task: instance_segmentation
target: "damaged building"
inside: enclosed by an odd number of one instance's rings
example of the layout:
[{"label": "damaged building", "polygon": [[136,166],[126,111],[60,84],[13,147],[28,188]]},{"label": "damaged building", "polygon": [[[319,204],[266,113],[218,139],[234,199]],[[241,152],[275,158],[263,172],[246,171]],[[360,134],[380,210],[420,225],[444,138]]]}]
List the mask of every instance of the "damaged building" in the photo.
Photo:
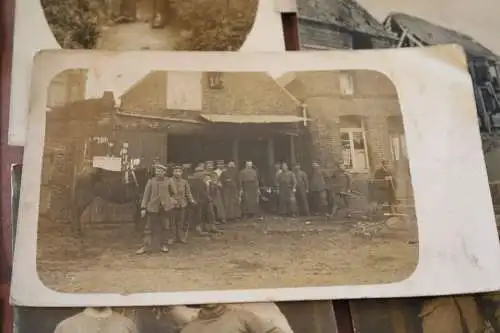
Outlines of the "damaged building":
[{"label": "damaged building", "polygon": [[383,25],[379,22],[366,10],[354,0],[296,0],[296,13],[297,21],[295,29],[298,31],[294,34],[285,34],[287,44],[294,44],[293,38],[299,41],[296,48],[290,47],[286,49],[314,50],[337,49],[363,49],[386,48],[393,47],[397,40],[396,36],[385,29]]},{"label": "damaged building", "polygon": [[385,19],[384,25],[388,32],[398,35],[398,41],[395,47],[419,47],[444,44],[457,44],[463,47],[466,54],[467,59],[471,76],[474,83],[474,90],[481,128],[484,132],[490,132],[500,128],[500,119],[498,115],[500,111],[500,57],[495,54],[490,50],[469,36],[451,29],[437,25],[417,17],[401,13],[392,13]]}]

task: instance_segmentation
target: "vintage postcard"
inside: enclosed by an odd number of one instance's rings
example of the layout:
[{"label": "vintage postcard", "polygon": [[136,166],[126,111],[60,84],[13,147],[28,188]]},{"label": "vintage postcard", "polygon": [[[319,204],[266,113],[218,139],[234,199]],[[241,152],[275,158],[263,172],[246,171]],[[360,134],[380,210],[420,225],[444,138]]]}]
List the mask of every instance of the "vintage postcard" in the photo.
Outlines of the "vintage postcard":
[{"label": "vintage postcard", "polygon": [[[42,306],[184,304],[214,302],[266,301],[422,295],[488,291],[498,288],[496,258],[500,255],[471,82],[463,50],[453,45],[429,48],[355,52],[310,52],[299,54],[247,53],[112,52],[48,51],[40,53],[35,60],[28,143],[26,147],[22,187],[12,293],[15,304]],[[441,276],[440,282],[427,283],[429,274]],[[470,210],[471,196],[476,207]]]},{"label": "vintage postcard", "polygon": [[24,146],[26,137],[27,119],[29,105],[25,96],[29,95],[31,70],[34,56],[39,50],[56,49],[82,49],[124,51],[136,50],[193,51],[285,51],[285,45],[282,23],[281,11],[290,6],[287,1],[277,0],[182,0],[64,0],[16,1],[15,12],[15,29],[13,46],[11,98],[12,102],[9,123],[9,145]]},{"label": "vintage postcard", "polygon": [[16,308],[17,322],[16,333],[25,333],[29,332],[50,333],[78,332],[93,333],[119,332],[128,333],[178,333],[201,332],[213,333],[230,332],[239,332],[260,333],[264,332],[281,333],[332,333],[337,332],[333,307],[331,301],[317,301],[313,302],[246,303],[234,304],[206,304],[199,306],[139,307],[118,308],[100,307],[74,308]]}]

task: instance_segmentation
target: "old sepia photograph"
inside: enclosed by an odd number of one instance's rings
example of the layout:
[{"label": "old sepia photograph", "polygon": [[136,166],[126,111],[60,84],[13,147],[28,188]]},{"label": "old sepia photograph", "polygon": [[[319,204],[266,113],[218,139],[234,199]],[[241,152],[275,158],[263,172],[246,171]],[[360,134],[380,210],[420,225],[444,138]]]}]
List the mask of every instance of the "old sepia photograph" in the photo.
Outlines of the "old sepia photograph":
[{"label": "old sepia photograph", "polygon": [[[39,218],[37,266],[41,281],[52,289],[64,292],[131,292],[294,287],[398,282],[412,274],[418,261],[418,234],[403,121],[395,86],[386,76],[372,71],[328,71],[287,73],[276,79],[264,72],[222,72],[192,73],[157,71],[151,72],[121,96],[120,106],[114,106],[114,97],[105,92],[101,99],[84,100],[87,74],[81,70],[67,70],[56,76],[49,87]],[[186,84],[189,101],[180,110],[169,107],[177,96],[172,84]]]},{"label": "old sepia photograph", "polygon": [[71,0],[62,2],[57,0],[40,0],[45,17],[58,43],[62,48],[73,49],[130,50],[192,50],[215,51],[236,51],[241,47],[252,27],[257,13],[258,0],[243,1],[239,0],[189,0],[185,1],[175,0]]},{"label": "old sepia photograph", "polygon": [[248,303],[232,304],[205,304],[197,306],[143,307],[123,307],[119,308],[101,307],[73,308],[15,308],[18,321],[16,332],[23,333],[31,332],[48,333],[82,332],[89,333],[117,332],[130,333],[188,333],[192,332],[223,333],[243,332],[256,333],[328,333],[337,332],[333,307],[331,301],[311,302]]},{"label": "old sepia photograph", "polygon": [[[476,120],[475,100],[464,60],[462,70],[456,67],[463,51],[453,45],[425,50],[347,53],[306,52],[301,54],[191,53],[166,52],[102,53],[49,51],[40,54],[35,66],[30,127],[30,144],[26,147],[22,185],[13,276],[13,298],[16,305],[44,306],[181,304],[222,303],[249,301],[313,300],[336,295],[374,295],[428,294],[429,284],[419,284],[429,272],[440,272],[447,287],[430,286],[433,293],[470,290],[471,284],[449,279],[459,270],[482,282],[474,287],[488,292],[491,253],[499,250],[498,240],[489,232],[495,228],[487,177],[483,171],[484,158]],[[463,201],[465,189],[476,197],[482,209],[469,210]],[[456,255],[456,234],[463,234],[469,252]],[[432,76],[434,65],[448,63],[447,75]],[[446,265],[436,251],[456,256],[453,267]],[[405,66],[411,57],[414,80],[406,81]],[[34,276],[33,283],[15,278],[20,274]],[[474,265],[468,260],[470,252],[483,264]],[[442,91],[436,87],[450,84],[455,88]],[[481,248],[476,248],[474,238],[481,236]],[[409,283],[418,289],[397,289]],[[458,108],[467,118],[455,118]],[[454,180],[460,168],[460,187]],[[472,232],[469,220],[477,221]],[[429,113],[431,103],[438,112]],[[438,171],[447,177],[435,177]]]}]

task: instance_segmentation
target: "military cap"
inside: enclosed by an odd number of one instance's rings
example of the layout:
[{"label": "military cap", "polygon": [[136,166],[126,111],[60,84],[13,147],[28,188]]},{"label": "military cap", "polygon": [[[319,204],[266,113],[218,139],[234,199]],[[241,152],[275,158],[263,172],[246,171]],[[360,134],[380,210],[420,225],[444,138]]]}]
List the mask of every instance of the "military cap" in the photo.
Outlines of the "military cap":
[{"label": "military cap", "polygon": [[168,168],[164,165],[159,163],[155,163],[154,165],[153,163],[154,168],[158,168],[163,170],[166,171],[167,171]]}]

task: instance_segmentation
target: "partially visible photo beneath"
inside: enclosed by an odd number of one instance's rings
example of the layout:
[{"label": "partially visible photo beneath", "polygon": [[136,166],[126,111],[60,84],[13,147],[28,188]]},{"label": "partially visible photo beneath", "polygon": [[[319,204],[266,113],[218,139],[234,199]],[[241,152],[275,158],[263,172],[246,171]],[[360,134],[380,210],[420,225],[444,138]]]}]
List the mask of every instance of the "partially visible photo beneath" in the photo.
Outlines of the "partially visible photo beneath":
[{"label": "partially visible photo beneath", "polygon": [[400,299],[387,299],[373,300],[351,301],[351,310],[355,332],[360,333],[466,333],[474,332],[489,333],[500,332],[500,293],[426,298]]},{"label": "partially visible photo beneath", "polygon": [[16,308],[17,322],[17,333],[27,333],[36,331],[38,333],[70,333],[74,332],[95,333],[228,333],[238,332],[259,333],[333,333],[337,332],[333,307],[331,301],[311,302],[254,303],[236,304],[208,304],[197,306],[141,307],[114,308],[104,307],[70,308]]},{"label": "partially visible photo beneath", "polygon": [[57,41],[62,48],[71,49],[130,50],[153,50],[236,51],[242,46],[254,23],[258,6],[258,0],[89,0],[40,0],[48,23]]},{"label": "partially visible photo beneath", "polygon": [[[62,292],[86,293],[95,292],[144,292],[302,287],[398,282],[410,276],[418,263],[418,230],[402,114],[394,84],[383,74],[368,70],[288,72],[277,78],[263,72],[151,72],[119,97],[122,103],[116,107],[112,94],[106,92],[101,99],[85,99],[85,90],[94,88],[85,70],[75,69],[59,73],[49,86],[38,227],[37,269],[41,280],[47,287]],[[187,93],[180,98],[176,89],[180,84]]]}]

